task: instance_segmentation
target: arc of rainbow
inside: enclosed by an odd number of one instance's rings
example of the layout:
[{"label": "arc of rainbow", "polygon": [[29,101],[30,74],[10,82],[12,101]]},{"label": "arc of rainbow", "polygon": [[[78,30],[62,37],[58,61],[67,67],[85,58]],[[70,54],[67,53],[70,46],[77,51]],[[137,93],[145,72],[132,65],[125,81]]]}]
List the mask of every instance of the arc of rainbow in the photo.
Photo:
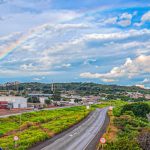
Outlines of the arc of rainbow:
[{"label": "arc of rainbow", "polygon": [[[27,33],[29,34],[24,35],[19,39],[13,43],[11,43],[8,47],[1,51],[0,52],[0,60],[1,60],[7,56],[18,47],[25,42],[30,34],[32,34],[37,28],[37,30],[43,27],[44,25],[40,26],[39,25],[36,29],[32,29]],[[86,11],[88,10],[85,11],[84,9],[83,13],[84,11],[87,12],[87,14],[91,14],[100,9],[99,8],[98,6],[97,8],[93,9],[89,9],[89,12]]]},{"label": "arc of rainbow", "polygon": [[23,35],[19,38],[21,39],[19,39],[13,43],[10,43],[8,47],[4,48],[1,52],[0,50],[0,60],[1,60],[7,56],[18,47],[22,44],[28,39],[29,35],[30,35],[36,30],[31,30],[27,33],[29,34]]}]

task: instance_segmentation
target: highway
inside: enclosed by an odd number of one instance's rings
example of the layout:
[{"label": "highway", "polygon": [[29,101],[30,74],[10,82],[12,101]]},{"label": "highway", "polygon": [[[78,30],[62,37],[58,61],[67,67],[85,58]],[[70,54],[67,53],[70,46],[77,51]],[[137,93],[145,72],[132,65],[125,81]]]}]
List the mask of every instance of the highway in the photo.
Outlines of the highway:
[{"label": "highway", "polygon": [[84,122],[79,126],[73,130],[69,132],[62,137],[58,139],[49,145],[41,149],[42,150],[86,150],[87,147],[90,143],[95,137],[100,130],[104,123],[108,108],[104,108],[102,109],[96,109],[92,115]]}]

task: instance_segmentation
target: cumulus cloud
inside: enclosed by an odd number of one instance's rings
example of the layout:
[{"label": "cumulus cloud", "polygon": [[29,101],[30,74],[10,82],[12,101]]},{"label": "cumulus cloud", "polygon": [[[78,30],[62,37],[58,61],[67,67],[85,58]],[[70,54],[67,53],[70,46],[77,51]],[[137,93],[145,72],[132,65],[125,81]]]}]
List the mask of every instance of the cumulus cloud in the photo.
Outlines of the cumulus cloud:
[{"label": "cumulus cloud", "polygon": [[[146,29],[140,30],[116,31],[108,33],[93,31],[96,28],[87,24],[63,23],[65,24],[45,24],[36,28],[32,29],[26,34],[22,35],[14,40],[13,36],[0,37],[0,41],[5,41],[1,44],[6,48],[2,50],[7,50],[9,46],[6,45],[11,38],[15,41],[20,41],[15,43],[15,44],[11,46],[11,53],[4,57],[6,58],[0,61],[0,70],[1,68],[0,76],[33,76],[45,76],[53,74],[62,73],[65,69],[70,70],[71,74],[74,69],[77,77],[82,69],[85,73],[81,74],[81,77],[94,78],[100,78],[104,82],[113,82],[117,81],[120,77],[131,78],[141,73],[134,72],[131,70],[140,70],[135,64],[136,61],[139,62],[139,59],[127,59],[126,63],[122,65],[113,68],[111,67],[121,63],[117,60],[124,60],[126,56],[135,55],[139,55],[145,57],[149,55],[149,49],[148,45],[150,44],[150,40],[144,40],[150,38],[150,30]],[[109,69],[106,67],[112,68],[109,72],[105,73],[100,73],[94,74],[88,71],[94,72],[94,69],[98,70],[99,66],[102,72],[107,72],[105,71]],[[142,72],[148,73],[147,69]],[[140,67],[144,69],[144,66]],[[112,61],[112,57],[114,58]]]},{"label": "cumulus cloud", "polygon": [[118,22],[118,26],[119,25],[123,27],[126,27],[130,25],[131,24],[131,20],[130,19],[126,19],[125,20],[121,20]]},{"label": "cumulus cloud", "polygon": [[141,18],[141,21],[139,22],[137,22],[133,25],[137,26],[140,26],[144,24],[146,22],[150,22],[150,11],[146,12]]},{"label": "cumulus cloud", "polygon": [[132,18],[132,14],[127,13],[123,13],[120,17],[118,22],[116,23],[119,25],[123,27],[126,27],[130,25],[131,23]]},{"label": "cumulus cloud", "polygon": [[129,58],[128,58],[124,64],[118,67],[114,67],[110,72],[106,73],[92,73],[88,72],[82,73],[79,75],[84,78],[97,78],[101,79],[106,82],[110,80],[111,81],[113,81],[120,78],[125,77],[132,78],[138,75],[141,75],[145,73],[150,73],[150,63],[149,59],[150,61],[150,56],[148,56],[142,55],[138,57],[133,60]]},{"label": "cumulus cloud", "polygon": [[150,84],[150,78],[146,78],[141,82],[144,84]]},{"label": "cumulus cloud", "polygon": [[150,11],[147,12],[142,16],[141,21],[144,22],[150,21]]},{"label": "cumulus cloud", "polygon": [[126,12],[124,13],[119,16],[114,17],[110,18],[107,18],[104,22],[103,20],[103,25],[107,25],[108,24],[113,25],[111,24],[115,25],[118,25],[124,27],[125,27],[129,26],[132,22],[132,20],[131,22],[132,18],[135,14],[136,13],[130,14]]}]

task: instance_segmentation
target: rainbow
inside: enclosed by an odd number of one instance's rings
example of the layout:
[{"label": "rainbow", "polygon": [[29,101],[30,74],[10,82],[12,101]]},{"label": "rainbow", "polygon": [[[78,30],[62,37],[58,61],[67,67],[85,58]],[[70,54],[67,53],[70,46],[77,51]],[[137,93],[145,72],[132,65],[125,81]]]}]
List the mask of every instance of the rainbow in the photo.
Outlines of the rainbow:
[{"label": "rainbow", "polygon": [[[1,60],[6,57],[13,51],[16,49],[27,40],[28,36],[32,34],[34,31],[39,29],[45,25],[40,25],[42,26],[39,26],[35,29],[31,29],[27,34],[23,36],[18,40],[13,43],[9,44],[10,45],[2,50],[0,50],[0,60]],[[88,10],[90,11],[84,10],[80,12],[89,12],[87,14],[91,13],[89,14],[91,14],[100,9],[99,8],[98,6],[97,8],[89,10],[91,9]]]},{"label": "rainbow", "polygon": [[36,32],[42,28],[44,26],[45,26],[45,24],[40,26],[39,26],[34,29],[34,28],[29,30],[27,33],[27,34],[21,36],[19,40],[18,38],[18,40],[14,42],[9,44],[10,45],[2,50],[0,50],[0,60],[1,60],[7,56],[13,51],[19,47],[21,45],[27,41],[30,35],[31,35],[35,32]]},{"label": "rainbow", "polygon": [[[30,35],[37,30],[44,26],[46,24],[39,26],[35,29],[31,29],[26,35],[24,35],[18,40],[13,43],[12,43],[7,47],[2,50],[0,50],[0,60],[1,60],[6,57],[13,51],[16,49],[27,40],[29,35]],[[89,9],[88,11],[86,10],[80,11],[82,12],[86,12],[86,14],[92,14],[97,11],[100,10],[102,11],[103,9],[99,7],[97,7],[93,9]],[[84,13],[83,17],[85,15]]]},{"label": "rainbow", "polygon": [[0,52],[0,60],[1,60],[11,53],[11,52],[17,48],[20,42],[18,41],[20,40],[16,41],[15,43],[11,43],[8,47],[1,51]]},{"label": "rainbow", "polygon": [[7,56],[13,51],[19,47],[19,46],[25,42],[30,34],[32,34],[33,30],[31,30],[28,34],[21,36],[19,40],[18,38],[18,40],[14,42],[9,44],[9,46],[0,51],[0,60],[1,60]]}]

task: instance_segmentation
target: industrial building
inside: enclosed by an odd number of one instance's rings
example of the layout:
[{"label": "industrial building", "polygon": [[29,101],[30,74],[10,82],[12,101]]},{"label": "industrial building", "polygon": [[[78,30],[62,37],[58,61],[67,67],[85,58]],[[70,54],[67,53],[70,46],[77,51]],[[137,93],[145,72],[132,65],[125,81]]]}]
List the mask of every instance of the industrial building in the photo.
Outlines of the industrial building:
[{"label": "industrial building", "polygon": [[27,98],[16,96],[0,96],[0,109],[3,108],[27,108]]}]

